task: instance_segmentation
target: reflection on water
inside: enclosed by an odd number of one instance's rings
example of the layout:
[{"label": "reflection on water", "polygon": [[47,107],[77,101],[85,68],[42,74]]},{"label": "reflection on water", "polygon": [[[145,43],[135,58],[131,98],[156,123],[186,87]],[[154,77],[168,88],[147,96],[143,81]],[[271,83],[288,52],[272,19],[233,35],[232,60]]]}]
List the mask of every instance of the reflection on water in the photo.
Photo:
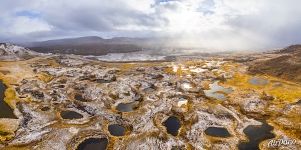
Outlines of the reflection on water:
[{"label": "reflection on water", "polygon": [[207,135],[218,137],[222,137],[225,138],[230,136],[230,134],[226,128],[214,127],[210,127],[206,129],[205,132]]},{"label": "reflection on water", "polygon": [[259,150],[259,146],[260,142],[264,141],[265,140],[274,138],[276,136],[271,132],[273,129],[273,127],[269,125],[264,121],[262,125],[260,126],[248,126],[245,130],[244,128],[244,132],[247,136],[249,140],[248,142],[241,142],[238,147],[239,147],[239,150]]},{"label": "reflection on water", "polygon": [[174,136],[177,136],[178,134],[178,132],[181,126],[181,122],[180,121],[177,117],[173,116],[169,117],[164,123],[165,128],[166,127],[168,133]]},{"label": "reflection on water", "polygon": [[80,114],[74,111],[70,111],[69,110],[65,111],[62,111],[60,114],[63,119],[78,119],[83,118],[83,115]]},{"label": "reflection on water", "polygon": [[210,90],[204,90],[206,96],[220,100],[225,100],[226,98],[226,94],[229,94],[234,91],[233,90],[232,88],[226,88],[219,85],[219,81],[218,81],[214,82],[215,83],[208,85],[210,86]]},{"label": "reflection on water", "polygon": [[0,82],[0,118],[12,118],[16,119],[17,117],[14,115],[13,110],[4,100],[5,95],[4,93],[6,89],[6,87],[2,82],[1,80]]},{"label": "reflection on water", "polygon": [[268,84],[269,82],[269,81],[263,78],[256,77],[252,77],[249,81],[250,84],[259,86],[263,86]]},{"label": "reflection on water", "polygon": [[116,108],[118,111],[123,112],[130,112],[135,110],[139,102],[133,102],[129,103],[119,103]]},{"label": "reflection on water", "polygon": [[77,150],[105,150],[107,149],[108,141],[106,138],[91,138],[84,140],[77,148]]},{"label": "reflection on water", "polygon": [[126,131],[125,127],[122,126],[117,124],[111,124],[113,125],[109,125],[108,129],[111,135],[116,136],[124,136],[125,135],[125,131]]}]

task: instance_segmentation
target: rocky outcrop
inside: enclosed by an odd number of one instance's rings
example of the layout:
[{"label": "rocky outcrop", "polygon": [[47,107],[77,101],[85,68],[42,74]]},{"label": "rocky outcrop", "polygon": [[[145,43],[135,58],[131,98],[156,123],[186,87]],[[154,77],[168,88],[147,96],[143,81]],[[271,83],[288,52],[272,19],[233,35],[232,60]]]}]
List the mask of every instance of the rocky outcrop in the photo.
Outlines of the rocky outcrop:
[{"label": "rocky outcrop", "polygon": [[27,59],[32,58],[35,56],[39,55],[39,53],[32,51],[29,49],[12,44],[8,43],[0,43],[0,60],[11,61],[19,60],[23,60]]}]

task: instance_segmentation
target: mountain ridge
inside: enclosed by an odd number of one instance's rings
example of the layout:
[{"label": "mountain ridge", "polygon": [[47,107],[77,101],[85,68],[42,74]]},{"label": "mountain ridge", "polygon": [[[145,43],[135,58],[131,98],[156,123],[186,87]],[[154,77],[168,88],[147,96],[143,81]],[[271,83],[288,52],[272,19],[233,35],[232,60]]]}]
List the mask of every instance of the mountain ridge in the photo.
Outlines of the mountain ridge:
[{"label": "mountain ridge", "polygon": [[96,36],[88,36],[84,37],[70,38],[52,40],[37,42],[33,42],[22,44],[22,46],[24,46],[37,52],[46,53],[56,53],[65,54],[88,55],[105,55],[109,53],[123,53],[141,51],[143,47],[138,44],[141,42],[137,42],[136,43],[135,38],[129,39],[131,38],[118,38],[106,39]]}]

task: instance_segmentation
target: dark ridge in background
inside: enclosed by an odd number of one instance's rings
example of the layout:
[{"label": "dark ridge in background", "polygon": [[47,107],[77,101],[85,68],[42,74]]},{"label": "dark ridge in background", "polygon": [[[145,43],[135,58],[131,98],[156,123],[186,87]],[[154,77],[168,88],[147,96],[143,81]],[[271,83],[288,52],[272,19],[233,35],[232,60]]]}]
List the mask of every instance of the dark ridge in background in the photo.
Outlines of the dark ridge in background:
[{"label": "dark ridge in background", "polygon": [[[72,54],[79,55],[95,55],[93,56],[105,55],[109,53],[125,53],[141,51],[147,51],[152,54],[174,54],[179,53],[184,54],[186,53],[190,55],[194,53],[198,54],[203,53],[207,49],[200,47],[182,46],[177,43],[170,43],[173,39],[161,37],[159,38],[139,38],[121,37],[117,37],[109,39],[105,39],[97,36],[85,36],[87,37],[71,38],[51,40],[39,42],[14,43],[33,50],[37,52],[44,53]],[[188,50],[195,50],[192,52],[186,51]]]},{"label": "dark ridge in background", "polygon": [[54,53],[65,54],[86,55],[104,55],[110,53],[124,53],[140,51],[142,50],[142,46],[140,44],[144,41],[143,39],[133,38],[119,38],[105,39],[95,36],[90,36],[86,37],[74,38],[64,39],[52,40],[40,42],[34,42],[22,44],[21,45],[37,52],[44,53]]}]

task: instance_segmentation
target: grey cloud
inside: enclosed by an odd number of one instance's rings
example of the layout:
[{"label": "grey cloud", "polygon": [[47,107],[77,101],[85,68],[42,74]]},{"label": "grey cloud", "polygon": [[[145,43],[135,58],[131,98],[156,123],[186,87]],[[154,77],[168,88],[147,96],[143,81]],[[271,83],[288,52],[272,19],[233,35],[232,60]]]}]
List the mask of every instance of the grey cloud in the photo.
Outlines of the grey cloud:
[{"label": "grey cloud", "polygon": [[[143,12],[139,12],[131,9],[126,6],[122,5],[122,3],[116,3],[118,2],[110,1],[113,3],[102,3],[99,1],[94,1],[93,5],[84,3],[79,6],[81,7],[75,6],[77,7],[68,7],[66,8],[61,6],[67,6],[67,4],[63,2],[60,4],[56,4],[41,6],[46,8],[42,10],[45,18],[48,22],[56,27],[61,28],[67,30],[83,30],[106,31],[110,31],[115,30],[116,26],[120,26],[128,24],[134,24],[147,26],[151,26],[153,23],[151,17]],[[87,1],[80,1],[81,3]]]},{"label": "grey cloud", "polygon": [[263,8],[259,10],[256,14],[252,14],[244,16],[239,16],[233,19],[229,19],[227,23],[238,30],[247,30],[250,32],[252,32],[260,37],[267,39],[268,42],[262,46],[267,48],[272,47],[276,48],[277,47],[282,47],[291,44],[301,43],[301,33],[300,29],[301,23],[301,11],[298,7],[300,2],[296,0],[289,0],[285,1],[279,0],[274,0],[273,2],[269,1],[265,1]]},{"label": "grey cloud", "polygon": [[[211,48],[240,49],[258,49],[284,46],[294,43],[301,43],[301,36],[299,28],[301,25],[301,12],[299,8],[301,2],[297,0],[247,0],[243,1],[223,0],[177,0],[161,2],[157,0],[101,0],[77,0],[79,1],[67,0],[56,1],[50,0],[45,0],[41,1],[37,0],[2,0],[0,3],[0,40],[11,40],[15,41],[34,40],[41,40],[64,37],[95,35],[107,37],[118,36],[126,36],[133,37],[138,36],[165,37],[168,39],[174,39],[174,43],[190,44],[192,46]],[[25,10],[34,11],[40,14],[38,20],[42,23],[33,22],[32,28],[38,28],[34,25],[48,24],[51,30],[47,31],[39,30],[28,33],[20,34],[14,34],[8,31],[14,30],[12,25],[16,22],[16,12]]]}]

